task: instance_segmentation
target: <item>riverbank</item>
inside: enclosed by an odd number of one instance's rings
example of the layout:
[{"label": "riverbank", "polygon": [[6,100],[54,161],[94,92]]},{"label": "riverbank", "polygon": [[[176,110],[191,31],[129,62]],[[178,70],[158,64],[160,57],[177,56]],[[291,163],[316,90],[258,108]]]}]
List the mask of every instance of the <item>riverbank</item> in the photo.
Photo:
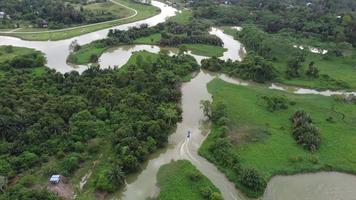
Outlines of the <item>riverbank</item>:
[{"label": "riverbank", "polygon": [[200,200],[209,199],[218,200],[222,199],[220,192],[211,182],[208,178],[201,173],[196,167],[186,160],[179,160],[177,161],[173,161],[168,164],[161,166],[157,174],[158,183],[159,191],[159,195],[157,199],[166,200],[177,200],[181,199],[190,200]]},{"label": "riverbank", "polygon": [[[228,113],[228,117],[230,121],[228,125],[230,132],[228,138],[232,145],[232,150],[238,155],[240,162],[242,168],[253,168],[267,181],[272,177],[279,174],[295,174],[305,172],[330,171],[337,171],[351,173],[356,173],[356,164],[353,160],[356,152],[353,146],[356,139],[356,135],[350,131],[356,128],[355,124],[353,123],[356,119],[355,105],[345,102],[341,98],[331,97],[326,97],[318,95],[299,95],[281,91],[271,90],[263,86],[242,86],[234,85],[217,79],[208,84],[208,89],[211,93],[215,103],[220,102],[224,104]],[[303,108],[306,112],[310,114],[315,125],[320,129],[321,135],[321,143],[320,148],[315,153],[311,153],[301,148],[294,140],[291,134],[289,118],[298,108]],[[215,125],[207,139],[200,148],[199,153],[215,163],[232,181],[236,182],[238,187],[251,197],[257,197],[262,195],[264,190],[257,192],[241,186],[239,175],[236,171],[221,165],[219,163],[209,149],[216,139],[221,137],[221,130]],[[285,96],[289,101],[294,102],[293,105],[288,105],[288,109],[272,112],[268,111],[263,103],[262,96]]]},{"label": "riverbank", "polygon": [[32,32],[34,31],[22,32],[21,30],[9,33],[1,32],[0,35],[16,37],[20,38],[24,40],[39,41],[45,41],[49,40],[53,41],[62,40],[74,37],[88,33],[112,27],[148,18],[158,14],[161,11],[154,6],[137,3],[130,0],[112,0],[112,2],[129,10],[131,14],[127,17],[110,21],[93,24],[86,25],[58,30],[48,30],[38,31]]},{"label": "riverbank", "polygon": [[[39,62],[44,63],[45,63],[45,59],[43,53],[30,48],[21,47],[5,46],[0,46],[0,78],[5,75],[6,71],[13,67],[8,65],[10,65],[15,62],[20,64],[16,65],[20,65],[21,62],[27,62],[23,64],[25,64],[30,65],[31,63],[27,60],[22,59],[26,57],[37,57]],[[24,67],[19,69],[27,70],[31,71],[32,75],[39,76],[44,73],[46,67],[42,66],[31,66],[29,67],[25,66],[21,66]],[[16,59],[17,61],[14,60]]]},{"label": "riverbank", "polygon": [[[269,34],[253,26],[248,26],[246,29],[238,30],[228,27],[224,28],[225,33],[234,36],[235,39],[239,40],[247,46],[247,50],[250,51],[254,50],[271,62],[278,72],[276,81],[283,84],[296,86],[323,90],[327,89],[334,90],[356,90],[356,80],[352,77],[356,77],[356,72],[354,64],[356,61],[356,50],[349,45],[333,43],[322,42],[312,37],[307,39],[293,37],[289,34]],[[288,77],[286,73],[290,61],[299,56],[302,56],[298,77]],[[307,76],[308,67],[311,62],[318,70],[318,76],[316,77]],[[255,44],[263,44],[264,48],[254,49],[250,48]],[[300,45],[307,48],[300,49],[295,47]],[[322,52],[322,53],[314,51],[319,48]]]},{"label": "riverbank", "polygon": [[[222,57],[227,50],[227,49],[218,44],[214,44],[211,40],[217,36],[220,32],[214,29],[209,32],[209,28],[205,25],[197,29],[201,32],[197,35],[192,35],[188,36],[187,28],[196,24],[188,24],[193,23],[191,20],[191,11],[184,11],[182,12],[178,12],[176,16],[170,18],[168,22],[157,27],[153,28],[142,28],[135,30],[129,30],[127,34],[113,34],[106,40],[98,40],[82,46],[68,56],[67,62],[78,65],[85,65],[91,63],[97,63],[102,54],[110,49],[118,48],[123,45],[129,46],[130,45],[151,45],[160,46],[167,49],[172,48],[183,49],[196,55],[208,57]],[[195,39],[191,41],[183,38],[195,37]],[[171,40],[168,44],[162,43],[162,41],[166,41]],[[184,31],[180,30],[182,26]],[[181,31],[173,31],[176,29]],[[182,43],[181,41],[186,41]]]}]

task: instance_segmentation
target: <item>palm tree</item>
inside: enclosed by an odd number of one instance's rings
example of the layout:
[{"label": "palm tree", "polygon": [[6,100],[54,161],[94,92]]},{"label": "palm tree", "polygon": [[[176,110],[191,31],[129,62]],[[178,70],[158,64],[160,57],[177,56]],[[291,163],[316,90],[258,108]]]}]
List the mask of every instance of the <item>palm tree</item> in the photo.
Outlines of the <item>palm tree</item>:
[{"label": "palm tree", "polygon": [[120,166],[116,164],[117,165],[112,166],[108,173],[108,177],[110,181],[110,182],[114,183],[117,187],[121,187],[125,182],[125,174]]}]

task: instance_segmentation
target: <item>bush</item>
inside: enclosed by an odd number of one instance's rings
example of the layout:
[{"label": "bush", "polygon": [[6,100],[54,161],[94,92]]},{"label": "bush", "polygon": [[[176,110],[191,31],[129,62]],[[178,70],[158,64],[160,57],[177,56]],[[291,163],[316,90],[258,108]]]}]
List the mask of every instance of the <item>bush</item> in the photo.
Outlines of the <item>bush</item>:
[{"label": "bush", "polygon": [[286,97],[282,96],[270,95],[272,96],[262,96],[261,98],[266,102],[267,110],[271,112],[278,111],[278,110],[287,109],[288,107],[288,101]]},{"label": "bush", "polygon": [[80,161],[78,156],[74,155],[70,155],[68,156],[62,160],[61,165],[62,170],[63,168],[63,174],[68,175],[72,174],[79,166],[79,161]]},{"label": "bush", "polygon": [[22,177],[20,181],[19,182],[20,184],[26,187],[30,187],[36,182],[36,178],[32,175],[27,175],[23,177]]},{"label": "bush", "polygon": [[201,173],[197,171],[198,172],[189,172],[187,175],[190,180],[194,182],[196,182],[202,179],[202,177],[203,177]]},{"label": "bush", "polygon": [[264,190],[266,186],[266,181],[262,178],[264,177],[260,176],[258,172],[254,169],[244,169],[241,174],[240,181],[244,186],[252,190],[257,191],[262,191]]},{"label": "bush", "polygon": [[222,195],[216,192],[213,192],[210,196],[209,200],[223,200],[223,197],[221,196]]},{"label": "bush", "polygon": [[318,129],[312,124],[312,120],[310,116],[304,111],[303,110],[299,110],[294,113],[294,114],[291,119],[293,132],[292,133],[294,137],[298,144],[302,145],[303,147],[304,148],[312,152],[316,151],[318,148],[320,144],[320,134]]},{"label": "bush", "polygon": [[202,187],[200,190],[200,192],[204,199],[209,199],[213,192],[212,191],[210,187],[206,186],[207,187]]}]

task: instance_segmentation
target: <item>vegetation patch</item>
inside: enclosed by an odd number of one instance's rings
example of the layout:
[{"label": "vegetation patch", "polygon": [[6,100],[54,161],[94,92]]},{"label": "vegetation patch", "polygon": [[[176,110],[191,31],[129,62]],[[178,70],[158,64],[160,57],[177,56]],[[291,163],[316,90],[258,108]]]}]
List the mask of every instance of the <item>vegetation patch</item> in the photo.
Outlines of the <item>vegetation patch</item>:
[{"label": "vegetation patch", "polygon": [[224,47],[210,45],[198,44],[183,44],[186,48],[192,52],[193,54],[198,55],[209,57],[219,57],[223,56],[223,53],[228,49],[222,48]]},{"label": "vegetation patch", "polygon": [[223,200],[219,190],[212,184],[210,180],[206,177],[193,165],[189,161],[183,160],[179,160],[177,161],[172,161],[171,163],[161,166],[157,174],[158,184],[160,188],[160,193],[157,199],[166,200],[176,200],[180,199],[193,200]]},{"label": "vegetation patch", "polygon": [[[356,153],[353,147],[356,140],[356,136],[351,130],[355,129],[356,112],[354,104],[346,102],[339,98],[316,95],[301,95],[280,91],[268,89],[264,86],[240,86],[227,83],[216,78],[207,86],[214,99],[212,107],[224,107],[227,120],[217,120],[212,117],[213,125],[211,133],[200,148],[199,153],[217,165],[219,169],[225,173],[229,179],[235,182],[237,186],[249,196],[254,197],[261,196],[265,190],[261,186],[263,181],[267,181],[273,176],[279,174],[292,174],[304,172],[311,172],[325,170],[332,170],[352,173],[356,173],[356,166],[352,159]],[[300,147],[293,137],[290,117],[301,108],[313,117],[313,123],[320,131],[320,143],[317,151],[311,152]],[[283,96],[294,103],[285,109],[281,109],[271,112],[261,103],[261,96]],[[233,142],[237,137],[244,139],[240,134],[255,136],[256,128],[264,132],[264,138],[239,142]],[[255,187],[248,183],[244,183],[242,174],[247,171],[253,178]]]},{"label": "vegetation patch", "polygon": [[[133,2],[135,1],[127,0],[115,0],[133,9],[137,10],[137,15],[129,18],[116,19],[101,23],[89,24],[86,26],[79,26],[75,28],[67,30],[65,29],[52,32],[45,31],[41,29],[27,30],[33,32],[34,31],[37,33],[17,33],[16,31],[11,33],[2,33],[2,35],[7,35],[21,38],[27,40],[41,40],[39,41],[48,40],[53,40],[53,41],[66,39],[92,32],[103,29],[108,28],[119,25],[147,18],[157,14],[161,11],[155,7],[149,5],[138,3]],[[135,13],[131,10],[130,13],[132,15]],[[26,30],[25,30],[21,32],[26,32]]]},{"label": "vegetation patch", "polygon": [[[127,65],[119,69],[101,69],[97,66],[92,66],[81,74],[74,71],[63,75],[47,68],[40,76],[34,76],[32,71],[13,67],[5,72],[4,77],[0,79],[1,96],[0,103],[0,114],[2,139],[0,143],[0,176],[8,179],[5,192],[0,194],[0,199],[55,199],[35,186],[47,185],[49,176],[56,174],[69,177],[69,182],[79,186],[82,178],[86,174],[90,172],[91,176],[82,190],[78,189],[78,198],[92,196],[86,199],[93,199],[94,193],[107,194],[114,192],[124,185],[124,179],[128,174],[136,171],[149,154],[166,144],[168,136],[181,118],[181,110],[178,104],[181,98],[180,89],[182,78],[198,69],[198,65],[193,57],[181,54],[171,57],[163,53],[149,58],[147,52],[137,53]],[[31,64],[36,61],[37,57],[29,57],[24,56],[19,57],[29,59]],[[35,179],[28,180],[27,175],[35,174]]]}]

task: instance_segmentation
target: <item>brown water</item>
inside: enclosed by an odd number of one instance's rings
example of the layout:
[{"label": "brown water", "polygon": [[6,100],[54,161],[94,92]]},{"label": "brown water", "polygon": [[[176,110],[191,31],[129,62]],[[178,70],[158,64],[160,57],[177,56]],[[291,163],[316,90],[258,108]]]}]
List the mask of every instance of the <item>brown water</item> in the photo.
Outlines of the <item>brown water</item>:
[{"label": "brown water", "polygon": [[[207,90],[206,85],[209,82],[216,76],[228,82],[236,84],[248,86],[250,83],[222,75],[213,75],[200,71],[198,75],[189,82],[182,85],[182,100],[183,118],[182,122],[177,125],[177,130],[169,138],[169,144],[167,148],[161,150],[150,156],[149,160],[143,165],[142,170],[138,173],[127,178],[127,187],[116,196],[121,199],[136,200],[144,199],[147,197],[156,195],[158,191],[156,184],[156,174],[160,166],[176,159],[188,159],[220,189],[225,200],[245,199],[235,188],[233,183],[229,182],[223,174],[218,171],[216,167],[197,154],[197,151],[206,136],[201,129],[204,117],[199,105],[201,100],[211,100],[211,97]],[[322,200],[327,199],[354,200],[356,196],[356,176],[339,173],[324,173],[290,176],[278,176],[273,178],[269,183],[263,199],[267,200],[308,199]],[[95,40],[105,38],[108,30],[108,29],[87,34],[70,39],[59,41],[26,41],[16,38],[0,36],[0,45],[9,45],[33,48],[41,51],[45,53],[49,67],[63,73],[75,70],[81,72],[87,68],[87,66],[71,66],[66,63],[66,59],[69,54],[69,45],[73,40],[77,40],[81,45],[89,43]],[[100,64],[104,67],[117,65],[122,66],[135,51],[144,50],[155,53],[159,51],[159,47],[155,46],[142,45],[118,47],[109,52],[104,53],[100,59]],[[227,50],[221,59],[241,60],[245,51],[241,44],[230,36],[225,34],[219,29],[213,28],[209,33],[216,35],[222,39]],[[163,11],[158,15],[148,19],[115,27],[124,30],[142,23],[146,23],[153,26],[166,20],[166,18],[175,14],[175,9],[162,3],[156,1],[152,1],[153,5],[158,7]],[[310,90],[298,88],[294,88],[294,93],[331,95],[331,91],[319,92],[315,90]],[[272,85],[270,89],[278,89],[289,90],[289,88],[279,85]],[[193,55],[199,63],[205,57],[201,56]],[[188,139],[186,137],[188,129],[192,132],[192,138]]]},{"label": "brown water", "polygon": [[73,40],[77,40],[80,45],[84,45],[96,40],[106,38],[109,29],[116,28],[114,29],[126,30],[130,27],[137,26],[144,23],[150,25],[148,26],[153,26],[165,21],[167,18],[175,15],[176,9],[165,4],[157,1],[152,1],[152,5],[153,5],[161,9],[161,13],[157,15],[150,18],[138,21],[131,23],[125,24],[110,28],[101,30],[83,35],[69,39],[57,41],[27,41],[17,38],[5,36],[0,36],[0,45],[11,45],[21,47],[26,47],[31,48],[42,51],[45,55],[47,59],[47,63],[49,68],[55,69],[62,73],[68,72],[74,70],[81,72],[88,68],[85,66],[72,66],[66,63],[66,59],[70,53],[69,50],[69,46]]},{"label": "brown water", "polygon": [[[143,169],[138,173],[129,177],[125,189],[119,194],[119,198],[128,200],[143,199],[157,195],[158,191],[156,184],[156,175],[159,167],[173,160],[184,159],[188,160],[194,164],[200,171],[212,181],[215,186],[219,188],[226,200],[244,199],[235,188],[234,184],[229,181],[214,165],[198,155],[198,150],[207,135],[201,130],[204,120],[204,116],[200,106],[201,100],[211,100],[211,95],[208,93],[206,85],[216,76],[200,71],[191,81],[182,85],[182,122],[178,123],[176,131],[169,137],[169,144],[167,148],[151,156],[145,164]],[[106,66],[115,58],[121,58],[124,48],[118,48],[113,51],[103,55],[100,62]],[[230,49],[238,47],[242,48],[240,43],[234,40],[227,43],[225,39],[230,39],[230,36],[223,34],[221,30],[216,29],[212,29],[212,34],[218,33],[220,38],[225,42],[225,48],[229,49],[228,45],[232,45]],[[137,45],[128,47],[132,50],[144,50],[155,53],[159,51],[159,47],[146,45]],[[241,60],[239,50],[234,53],[228,50],[221,59]],[[207,57],[194,55],[189,52],[200,64],[200,61]],[[187,131],[191,131],[192,137],[188,140],[187,135]],[[114,64],[120,66],[119,64],[124,62],[119,61]]]},{"label": "brown water", "polygon": [[[183,111],[182,115],[183,119],[182,122],[178,123],[176,131],[169,138],[169,144],[167,148],[151,156],[142,171],[128,178],[127,185],[123,192],[121,194],[120,199],[126,199],[130,200],[139,199],[144,199],[149,196],[155,196],[158,190],[156,186],[156,175],[159,167],[173,160],[184,159],[189,160],[221,190],[224,197],[224,199],[241,199],[233,183],[229,182],[223,174],[212,164],[197,154],[197,151],[205,137],[201,129],[204,118],[200,105],[200,100],[211,100],[211,97],[206,88],[206,84],[214,78],[209,74],[201,71],[196,77],[189,82],[182,85],[182,107]],[[192,132],[192,137],[188,140],[187,135],[188,130]]]},{"label": "brown water", "polygon": [[356,176],[341,173],[333,172],[321,172],[319,173],[308,174],[304,174],[289,176],[277,176],[271,179],[266,190],[264,195],[263,200],[356,200]]}]

